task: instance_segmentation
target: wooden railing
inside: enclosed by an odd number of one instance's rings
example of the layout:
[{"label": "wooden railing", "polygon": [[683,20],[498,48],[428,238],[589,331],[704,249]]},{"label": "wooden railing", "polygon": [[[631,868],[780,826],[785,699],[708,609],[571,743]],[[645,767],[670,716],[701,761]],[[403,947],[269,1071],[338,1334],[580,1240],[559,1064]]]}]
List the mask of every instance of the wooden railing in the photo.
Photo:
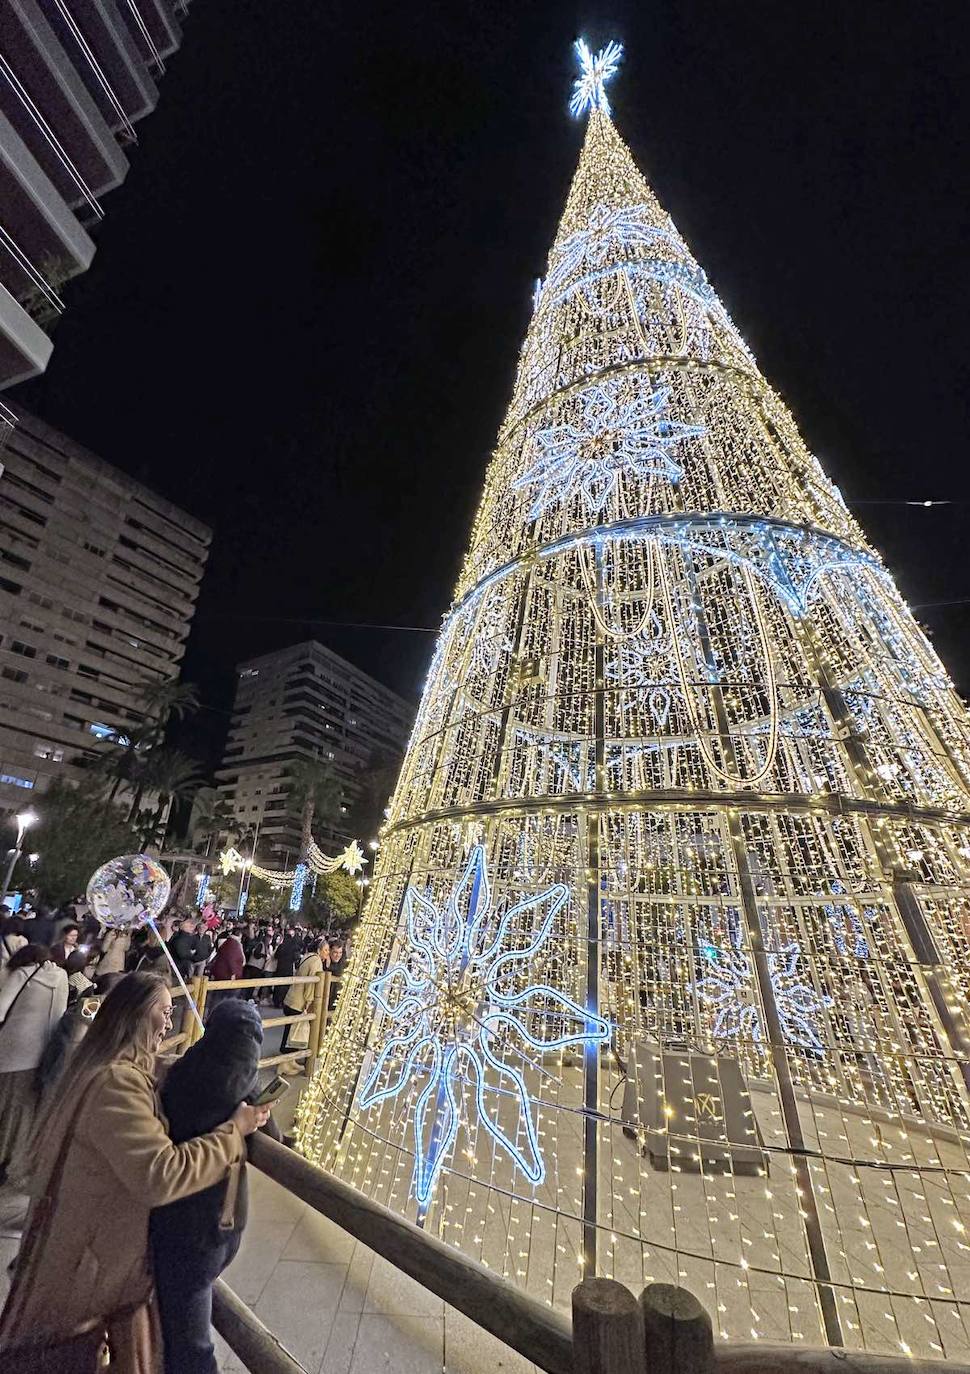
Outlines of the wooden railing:
[{"label": "wooden railing", "polygon": [[[261,1133],[250,1138],[249,1163],[549,1374],[970,1374],[970,1365],[853,1351],[763,1344],[747,1345],[714,1342],[711,1319],[701,1303],[687,1290],[668,1284],[649,1284],[638,1298],[620,1282],[605,1278],[587,1278],[572,1291],[572,1320],[467,1256]],[[299,1362],[221,1279],[214,1288],[213,1324],[252,1374],[306,1374]],[[261,1067],[303,1061],[312,1073],[327,1024],[331,974],[228,980],[193,979],[192,993],[202,1014],[210,992],[316,982],[312,1011],[298,1015],[270,1016],[263,1027],[310,1022],[308,1046],[261,1059]],[[182,1029],[162,1047],[176,1051],[196,1042],[200,1033],[187,1007]]]},{"label": "wooden railing", "polygon": [[[212,980],[203,975],[191,980],[190,991],[200,1015],[204,1019],[209,993],[216,991],[232,990],[237,993],[247,989],[263,989],[289,985],[315,983],[312,1010],[301,1014],[272,1016],[263,1020],[264,1031],[273,1027],[309,1023],[308,1045],[259,1059],[260,1069],[289,1063],[302,1064],[311,1074],[319,1054],[321,1039],[327,1026],[331,975],[326,969],[321,974],[306,976],[299,975],[229,980]],[[188,1006],[182,1004],[182,1019],[180,1031],[166,1040],[161,1047],[162,1053],[180,1053],[199,1040],[202,1033]],[[173,1005],[179,1006],[178,998],[185,999],[181,987],[172,987]]]},{"label": "wooden railing", "polygon": [[[250,1141],[249,1163],[549,1374],[970,1374],[970,1366],[836,1349],[805,1349],[793,1346],[716,1344],[709,1315],[690,1291],[668,1284],[649,1284],[638,1298],[620,1282],[605,1278],[584,1279],[572,1292],[572,1323],[565,1314],[536,1299],[492,1271],[259,1132]],[[213,1321],[217,1329],[253,1374],[294,1374],[301,1366],[221,1280],[214,1293]]]}]

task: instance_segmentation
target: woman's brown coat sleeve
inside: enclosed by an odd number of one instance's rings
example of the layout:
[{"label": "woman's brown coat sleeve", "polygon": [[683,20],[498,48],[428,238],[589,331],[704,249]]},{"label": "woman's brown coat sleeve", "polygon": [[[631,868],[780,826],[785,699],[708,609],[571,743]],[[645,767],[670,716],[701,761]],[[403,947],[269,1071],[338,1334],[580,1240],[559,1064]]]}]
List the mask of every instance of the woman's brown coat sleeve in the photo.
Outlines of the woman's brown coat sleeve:
[{"label": "woman's brown coat sleeve", "polygon": [[133,1065],[120,1064],[105,1075],[90,1106],[84,1112],[78,1130],[98,1151],[124,1190],[150,1208],[165,1205],[206,1188],[225,1178],[231,1166],[245,1159],[244,1139],[235,1124],[225,1123],[208,1134],[175,1146],[169,1138],[157,1107],[154,1091],[144,1074]]}]

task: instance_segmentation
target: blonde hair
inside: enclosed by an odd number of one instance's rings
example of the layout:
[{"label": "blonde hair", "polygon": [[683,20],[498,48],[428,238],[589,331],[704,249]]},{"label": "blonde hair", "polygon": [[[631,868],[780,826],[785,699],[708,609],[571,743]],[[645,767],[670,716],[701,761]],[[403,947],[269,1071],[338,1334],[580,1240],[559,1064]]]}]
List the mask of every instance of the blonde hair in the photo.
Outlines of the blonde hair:
[{"label": "blonde hair", "polygon": [[121,977],[104,999],[92,1024],[71,1058],[70,1073],[75,1081],[120,1058],[132,1057],[152,1049],[152,1032],[150,1014],[167,984],[155,974],[135,972]]}]

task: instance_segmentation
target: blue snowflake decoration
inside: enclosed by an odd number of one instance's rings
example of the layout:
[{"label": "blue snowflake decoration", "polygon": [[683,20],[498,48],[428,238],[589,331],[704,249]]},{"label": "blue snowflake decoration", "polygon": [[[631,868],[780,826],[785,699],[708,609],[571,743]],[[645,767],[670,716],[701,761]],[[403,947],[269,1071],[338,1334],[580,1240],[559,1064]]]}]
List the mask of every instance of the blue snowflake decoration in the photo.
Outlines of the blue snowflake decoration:
[{"label": "blue snowflake decoration", "polygon": [[578,491],[593,514],[598,517],[624,471],[642,479],[657,473],[676,484],[684,470],[670,457],[669,448],[684,439],[705,434],[705,427],[671,420],[667,415],[670,387],[659,387],[622,400],[618,381],[590,386],[580,396],[581,420],[539,431],[534,438],[539,454],[529,469],[512,484],[515,489],[538,484],[539,490],[529,514],[533,520],[556,503],[566,501]]},{"label": "blue snowflake decoration", "polygon": [[699,944],[699,952],[706,967],[705,976],[696,982],[695,989],[703,1002],[716,1008],[711,1034],[715,1040],[742,1040],[760,1042],[762,1038],[760,1011],[757,1004],[750,961],[740,948],[740,934],[724,949],[709,942]]},{"label": "blue snowflake decoration", "polygon": [[574,47],[580,66],[580,75],[575,81],[569,108],[575,118],[590,110],[599,109],[609,114],[610,107],[604,86],[616,73],[623,50],[622,46],[612,41],[594,55],[584,40],[580,39],[575,42]]},{"label": "blue snowflake decoration", "polygon": [[[716,1009],[712,1035],[715,1040],[746,1040],[761,1044],[764,1035],[760,1009],[757,1004],[754,975],[751,961],[741,948],[740,929],[732,931],[729,949],[724,949],[708,942],[699,944],[699,954],[709,969],[694,987],[702,1001]],[[802,955],[799,944],[793,941],[767,956],[773,998],[783,1036],[788,1043],[820,1055],[824,1054],[825,1046],[819,1034],[818,1019],[821,1012],[833,1005],[832,997],[819,995],[812,985],[799,977],[798,965]]]},{"label": "blue snowflake decoration", "polygon": [[[370,984],[368,993],[386,1020],[383,1042],[358,1098],[360,1107],[369,1108],[398,1095],[413,1082],[421,1085],[414,1108],[414,1190],[420,1205],[427,1205],[440,1170],[453,1148],[461,1125],[460,1086],[469,1085],[475,1114],[484,1129],[535,1186],[546,1176],[531,1096],[517,1061],[531,1065],[530,1050],[543,1052],[577,1044],[590,1045],[610,1039],[610,1024],[549,986],[528,980],[528,970],[550,935],[556,915],[568,900],[568,888],[560,883],[517,902],[500,917],[493,911],[483,846],[474,847],[458,883],[440,911],[428,897],[409,886],[404,899],[406,953]],[[517,1126],[514,1139],[499,1122],[499,1107],[515,1103]],[[516,986],[525,973],[525,986]]]},{"label": "blue snowflake decoration", "polygon": [[[872,954],[864,922],[875,923],[879,917],[877,911],[871,906],[864,907],[861,913],[855,908],[841,903],[828,903],[822,908],[830,924],[834,943],[839,954],[845,957],[851,955],[860,959],[868,959]],[[845,883],[838,879],[832,881],[831,886],[833,894],[845,894]]]},{"label": "blue snowflake decoration", "polygon": [[788,1042],[822,1055],[826,1049],[818,1030],[818,1018],[821,1011],[834,1005],[831,996],[820,996],[810,984],[799,979],[798,964],[802,956],[799,944],[793,941],[776,953],[769,954],[768,959],[772,989],[782,1031]]}]

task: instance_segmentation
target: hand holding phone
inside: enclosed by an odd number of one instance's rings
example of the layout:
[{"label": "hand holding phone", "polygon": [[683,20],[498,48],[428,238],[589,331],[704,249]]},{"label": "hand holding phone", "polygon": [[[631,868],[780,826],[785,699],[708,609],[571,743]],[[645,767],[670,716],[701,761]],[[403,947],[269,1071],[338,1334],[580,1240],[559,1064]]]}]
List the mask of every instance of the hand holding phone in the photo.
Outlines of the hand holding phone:
[{"label": "hand holding phone", "polygon": [[290,1082],[285,1078],[276,1074],[253,1099],[252,1106],[268,1106],[275,1105],[291,1088]]}]

